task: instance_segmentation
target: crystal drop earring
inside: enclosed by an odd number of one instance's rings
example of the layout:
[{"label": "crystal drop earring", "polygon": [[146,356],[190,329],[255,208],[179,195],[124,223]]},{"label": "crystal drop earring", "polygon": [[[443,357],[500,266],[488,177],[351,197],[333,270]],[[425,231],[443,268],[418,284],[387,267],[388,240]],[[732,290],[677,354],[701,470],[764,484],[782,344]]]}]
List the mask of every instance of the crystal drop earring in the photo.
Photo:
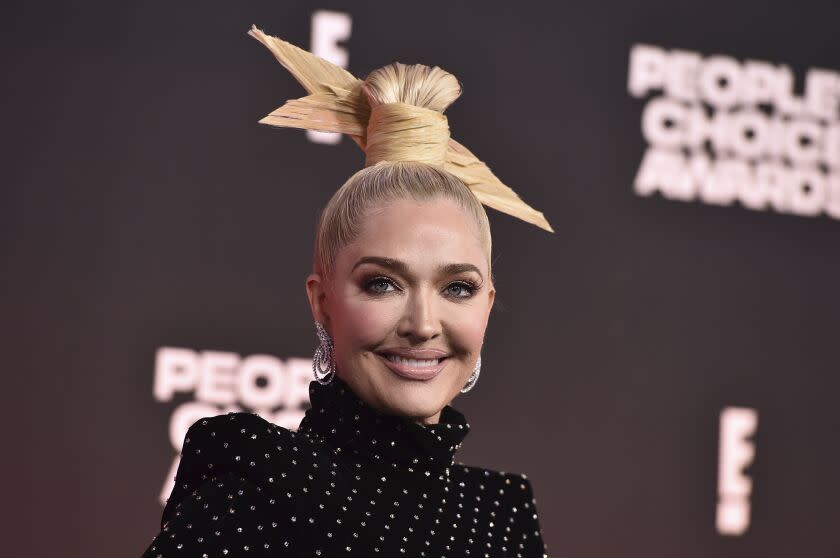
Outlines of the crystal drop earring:
[{"label": "crystal drop earring", "polygon": [[473,372],[469,378],[467,383],[464,388],[460,389],[461,393],[466,393],[470,391],[473,387],[477,381],[479,377],[481,366],[481,356],[479,355]]},{"label": "crystal drop earring", "polygon": [[320,322],[315,321],[316,333],[319,340],[319,346],[316,348],[313,360],[313,373],[315,378],[320,384],[325,385],[330,383],[334,377],[336,368],[333,341],[328,333]]}]

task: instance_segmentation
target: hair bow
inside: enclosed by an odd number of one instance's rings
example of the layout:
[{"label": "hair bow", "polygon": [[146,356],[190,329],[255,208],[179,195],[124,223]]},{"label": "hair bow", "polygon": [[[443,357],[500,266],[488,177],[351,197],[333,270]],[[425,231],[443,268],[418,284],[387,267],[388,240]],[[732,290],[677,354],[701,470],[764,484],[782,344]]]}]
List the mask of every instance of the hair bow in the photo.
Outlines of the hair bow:
[{"label": "hair bow", "polygon": [[[368,126],[372,111],[362,88],[364,82],[342,68],[279,38],[267,35],[253,25],[247,33],[263,44],[306,90],[309,95],[289,101],[263,118],[258,122],[272,126],[297,128],[348,134],[367,154]],[[443,158],[443,168],[461,179],[482,204],[530,223],[548,231],[554,232],[543,214],[526,204],[514,191],[499,180],[484,162],[480,160],[468,149],[450,137]]]}]

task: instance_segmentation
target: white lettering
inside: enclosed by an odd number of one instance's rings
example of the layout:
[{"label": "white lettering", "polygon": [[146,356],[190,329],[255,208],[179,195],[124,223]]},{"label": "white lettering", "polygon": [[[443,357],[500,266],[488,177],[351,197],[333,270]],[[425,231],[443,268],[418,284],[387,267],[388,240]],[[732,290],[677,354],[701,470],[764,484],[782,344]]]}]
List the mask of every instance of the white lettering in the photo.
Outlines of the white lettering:
[{"label": "white lettering", "polygon": [[[350,15],[346,13],[326,10],[319,10],[313,13],[311,21],[311,46],[310,51],[317,56],[343,68],[347,68],[349,61],[349,54],[346,48],[339,46],[339,42],[346,41],[350,38],[352,29],[352,20]],[[340,143],[341,133],[307,130],[307,136],[309,140],[315,143],[334,145]]]},{"label": "white lettering", "polygon": [[757,430],[758,416],[757,411],[751,408],[727,407],[720,414],[720,425],[718,479],[718,500],[716,524],[719,533],[727,535],[742,535],[750,525],[750,496],[752,489],[752,480],[744,473],[744,469],[753,461],[755,454],[755,445],[747,440]]}]

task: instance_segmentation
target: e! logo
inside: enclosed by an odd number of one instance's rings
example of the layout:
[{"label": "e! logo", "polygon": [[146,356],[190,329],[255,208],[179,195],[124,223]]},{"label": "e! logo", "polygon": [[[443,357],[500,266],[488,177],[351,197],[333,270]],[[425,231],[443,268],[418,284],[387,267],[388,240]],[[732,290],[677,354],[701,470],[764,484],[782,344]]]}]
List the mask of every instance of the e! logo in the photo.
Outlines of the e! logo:
[{"label": "e! logo", "polygon": [[[311,43],[310,52],[315,55],[343,68],[348,68],[349,54],[345,48],[340,46],[339,42],[346,41],[350,38],[352,29],[352,20],[350,15],[346,13],[326,10],[318,10],[312,15],[311,26]],[[341,139],[341,133],[306,130],[307,138],[314,143],[329,144],[333,145],[339,143]]]},{"label": "e! logo", "polygon": [[755,456],[755,444],[747,439],[756,432],[758,420],[757,410],[750,408],[728,407],[723,409],[720,416],[718,490],[718,500],[716,518],[717,531],[724,535],[741,535],[748,529],[750,521],[750,496],[752,489],[752,479],[744,473],[744,469],[751,464]]}]

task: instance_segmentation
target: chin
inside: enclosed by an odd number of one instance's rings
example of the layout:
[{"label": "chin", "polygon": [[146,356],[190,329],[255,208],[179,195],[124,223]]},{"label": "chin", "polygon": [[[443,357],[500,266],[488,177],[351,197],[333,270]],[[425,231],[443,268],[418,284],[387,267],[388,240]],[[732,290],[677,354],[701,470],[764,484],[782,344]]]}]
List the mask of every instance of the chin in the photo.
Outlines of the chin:
[{"label": "chin", "polygon": [[459,360],[454,359],[433,378],[426,380],[406,379],[381,362],[380,357],[367,353],[361,358],[350,361],[347,367],[338,367],[351,372],[341,376],[362,400],[385,414],[407,417],[419,422],[436,415],[456,396],[463,382],[458,384],[461,369]]},{"label": "chin", "polygon": [[418,420],[434,416],[450,403],[452,390],[452,381],[445,372],[433,379],[425,381],[409,380],[400,377],[389,370],[385,369],[373,371],[368,375],[367,387],[368,393],[359,393],[361,397],[369,402],[377,402],[376,406],[389,414],[403,416]]},{"label": "chin", "polygon": [[448,391],[437,386],[425,385],[429,382],[415,382],[396,379],[397,386],[390,381],[380,395],[381,400],[388,408],[390,413],[411,418],[417,420],[425,419],[435,415],[445,406],[449,403]]}]

